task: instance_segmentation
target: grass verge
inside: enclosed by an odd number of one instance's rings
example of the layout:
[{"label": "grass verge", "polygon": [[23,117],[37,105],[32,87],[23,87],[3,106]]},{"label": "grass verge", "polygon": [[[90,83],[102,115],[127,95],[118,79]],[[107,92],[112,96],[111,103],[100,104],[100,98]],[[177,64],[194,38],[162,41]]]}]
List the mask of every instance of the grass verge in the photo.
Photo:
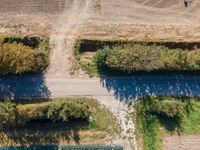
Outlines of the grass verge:
[{"label": "grass verge", "polygon": [[185,98],[163,97],[145,97],[139,101],[136,105],[136,118],[137,134],[139,145],[143,147],[144,150],[158,150],[162,149],[162,137],[165,135],[189,135],[200,134],[199,130],[200,128],[200,103],[198,98],[188,98],[190,97]]}]

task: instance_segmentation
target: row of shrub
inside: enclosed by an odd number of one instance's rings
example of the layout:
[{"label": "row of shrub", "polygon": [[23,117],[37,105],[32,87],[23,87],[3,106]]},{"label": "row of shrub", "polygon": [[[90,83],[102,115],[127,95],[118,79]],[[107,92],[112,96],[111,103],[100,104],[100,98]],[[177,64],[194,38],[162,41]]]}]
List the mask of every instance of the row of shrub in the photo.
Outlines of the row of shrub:
[{"label": "row of shrub", "polygon": [[107,46],[111,47],[122,46],[129,44],[137,44],[150,46],[153,45],[160,46],[164,46],[170,49],[177,49],[188,50],[192,50],[199,49],[200,47],[200,43],[198,42],[194,42],[176,41],[167,41],[159,40],[151,41],[147,40],[141,41],[133,41],[127,40],[113,39],[107,40],[83,39],[79,39],[76,41],[75,48],[77,50],[81,53],[86,52],[94,52],[98,50],[98,49],[102,49]]},{"label": "row of shrub", "polygon": [[142,71],[146,72],[153,71],[187,71],[200,70],[200,49],[192,50],[191,51],[187,50],[183,51],[182,49],[170,49],[164,46],[151,45],[139,44],[128,44],[123,46],[107,47],[100,49],[96,52],[95,61],[97,66],[100,71],[103,70],[108,69],[115,70],[123,72],[130,73],[138,71]]},{"label": "row of shrub", "polygon": [[64,99],[57,101],[58,100],[46,102],[33,104],[17,104],[10,102],[0,102],[0,123],[1,121],[0,128],[2,129],[6,127],[12,127],[25,125],[27,123],[31,121],[36,121],[49,120],[53,122],[66,122],[70,120],[71,119],[88,119],[91,113],[91,107],[87,101],[83,99],[75,99],[71,100]]},{"label": "row of shrub", "polygon": [[162,149],[162,138],[161,127],[165,129],[163,130],[167,133],[174,134],[199,134],[200,124],[199,126],[200,120],[200,104],[198,99],[192,98],[183,98],[163,97],[145,97],[140,100],[136,105],[136,121],[138,136],[140,140],[140,144],[142,144],[144,150],[153,150]]},{"label": "row of shrub", "polygon": [[42,71],[48,66],[49,62],[49,43],[47,38],[45,37],[40,38],[26,37],[6,37],[2,36],[1,38],[0,36],[0,75],[13,74],[20,74],[28,72],[38,72]]}]

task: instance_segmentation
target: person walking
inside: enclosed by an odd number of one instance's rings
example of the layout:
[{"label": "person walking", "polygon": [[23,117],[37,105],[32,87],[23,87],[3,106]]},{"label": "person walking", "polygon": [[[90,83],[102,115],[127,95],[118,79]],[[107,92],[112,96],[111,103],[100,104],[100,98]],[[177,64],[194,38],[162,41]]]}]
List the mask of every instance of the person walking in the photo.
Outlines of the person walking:
[{"label": "person walking", "polygon": [[184,4],[186,8],[187,8],[189,4],[189,0],[184,0]]}]

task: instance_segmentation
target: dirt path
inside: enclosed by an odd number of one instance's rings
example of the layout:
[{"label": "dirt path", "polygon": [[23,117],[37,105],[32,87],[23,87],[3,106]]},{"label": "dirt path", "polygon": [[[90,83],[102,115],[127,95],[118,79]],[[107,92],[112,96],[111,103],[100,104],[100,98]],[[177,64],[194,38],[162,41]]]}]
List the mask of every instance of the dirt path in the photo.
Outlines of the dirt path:
[{"label": "dirt path", "polygon": [[133,107],[128,108],[128,105],[125,103],[115,99],[113,96],[95,96],[91,98],[93,98],[96,99],[108,109],[118,118],[122,130],[120,135],[115,139],[113,139],[112,143],[114,144],[123,146],[125,150],[137,150],[135,132],[135,126],[133,122],[133,115],[134,111]]},{"label": "dirt path", "polygon": [[[51,57],[50,60],[51,62],[46,74],[46,78],[72,78],[71,72],[78,68],[71,68],[77,66],[76,62],[73,57],[72,52],[75,41],[77,37],[80,32],[80,26],[86,22],[90,15],[89,9],[92,4],[91,0],[82,1],[78,0],[74,0],[72,7],[70,11],[65,11],[58,20],[56,25],[55,32],[51,35],[50,40],[52,47]],[[129,110],[126,104],[121,103],[120,101],[116,101],[116,99],[112,96],[105,97],[101,96],[97,96],[96,99],[110,110],[119,119],[122,130],[121,135],[112,141],[114,144],[121,145],[125,147],[125,149],[130,150],[136,147],[134,142],[135,142],[134,126],[132,118],[128,116],[133,110],[131,109]],[[80,76],[81,74],[79,71],[78,75]],[[64,17],[69,16],[66,18]]]},{"label": "dirt path", "polygon": [[74,63],[76,63],[72,55],[73,46],[78,35],[80,31],[79,31],[81,24],[82,24],[87,21],[87,17],[88,18],[90,13],[89,12],[90,0],[85,1],[75,0],[74,0],[72,6],[70,10],[66,10],[60,17],[55,25],[54,32],[50,37],[50,43],[52,47],[51,55],[50,60],[50,65],[48,69],[47,70],[46,77],[49,78],[69,78],[71,77],[71,73],[73,70],[72,66],[74,66],[73,62]]}]

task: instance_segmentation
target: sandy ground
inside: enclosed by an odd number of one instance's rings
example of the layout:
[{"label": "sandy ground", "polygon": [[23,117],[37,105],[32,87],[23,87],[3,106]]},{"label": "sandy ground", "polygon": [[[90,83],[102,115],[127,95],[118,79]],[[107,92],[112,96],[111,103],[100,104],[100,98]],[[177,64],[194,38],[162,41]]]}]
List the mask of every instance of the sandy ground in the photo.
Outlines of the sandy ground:
[{"label": "sandy ground", "polygon": [[200,136],[192,135],[188,136],[182,136],[164,137],[163,150],[199,150],[200,146]]}]

